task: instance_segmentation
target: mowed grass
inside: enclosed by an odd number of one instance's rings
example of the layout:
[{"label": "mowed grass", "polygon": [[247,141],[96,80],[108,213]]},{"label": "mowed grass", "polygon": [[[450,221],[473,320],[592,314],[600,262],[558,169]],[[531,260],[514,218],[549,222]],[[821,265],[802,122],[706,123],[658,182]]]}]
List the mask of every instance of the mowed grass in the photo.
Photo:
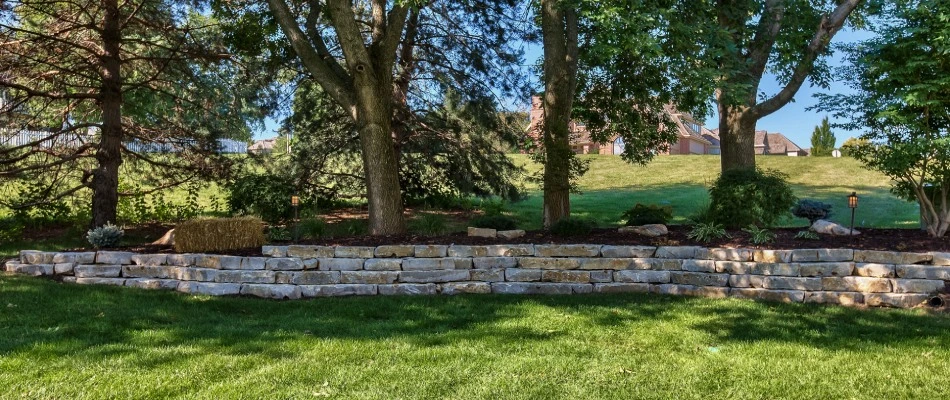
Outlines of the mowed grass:
[{"label": "mowed grass", "polygon": [[842,307],[645,295],[394,297],[334,298],[284,302],[247,298],[214,298],[128,288],[67,285],[37,278],[0,276],[0,398],[177,398],[200,399],[239,398],[417,398],[594,399],[947,398],[950,387],[950,315],[904,310],[857,310]]},{"label": "mowed grass", "polygon": [[[571,195],[572,216],[594,219],[602,226],[614,226],[623,224],[621,214],[638,203],[671,205],[674,210],[673,223],[684,223],[709,202],[708,189],[717,178],[721,170],[719,156],[659,156],[645,166],[632,165],[615,156],[585,155],[579,157],[590,161],[590,170],[578,182],[582,193]],[[759,156],[756,160],[758,167],[777,170],[788,174],[795,195],[801,198],[816,199],[833,205],[833,220],[846,225],[851,222],[846,196],[855,191],[861,198],[855,217],[855,225],[859,227],[898,228],[912,228],[918,226],[919,211],[916,204],[898,198],[889,192],[892,180],[879,173],[865,169],[859,162],[850,158]],[[537,229],[541,226],[543,197],[536,186],[528,186],[529,195],[526,200],[512,204],[510,208],[529,229]],[[527,156],[513,155],[516,164],[524,166],[529,173],[540,170],[541,166],[530,161]],[[785,226],[807,226],[807,220],[789,217],[781,224]]]}]

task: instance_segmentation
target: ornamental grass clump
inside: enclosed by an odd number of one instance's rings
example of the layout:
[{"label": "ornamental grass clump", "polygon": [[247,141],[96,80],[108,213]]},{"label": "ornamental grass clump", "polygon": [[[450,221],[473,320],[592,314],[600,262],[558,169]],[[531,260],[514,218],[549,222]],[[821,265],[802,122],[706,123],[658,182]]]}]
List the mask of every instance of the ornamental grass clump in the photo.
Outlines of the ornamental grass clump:
[{"label": "ornamental grass clump", "polygon": [[239,217],[235,218],[214,218],[190,220],[178,225],[175,230],[175,250],[179,252],[200,252],[221,251],[262,246],[265,242],[263,221],[259,218],[253,217]]}]

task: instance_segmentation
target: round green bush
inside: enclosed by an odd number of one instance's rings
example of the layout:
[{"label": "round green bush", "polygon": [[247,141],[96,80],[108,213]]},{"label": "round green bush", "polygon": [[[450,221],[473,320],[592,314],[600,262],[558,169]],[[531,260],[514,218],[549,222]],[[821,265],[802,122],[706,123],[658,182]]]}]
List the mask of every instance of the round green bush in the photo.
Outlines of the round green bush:
[{"label": "round green bush", "polygon": [[747,169],[724,171],[710,189],[710,210],[713,220],[729,228],[734,229],[751,225],[762,226],[773,226],[784,216],[788,214],[790,209],[795,203],[796,199],[787,180],[787,175],[773,170]]}]

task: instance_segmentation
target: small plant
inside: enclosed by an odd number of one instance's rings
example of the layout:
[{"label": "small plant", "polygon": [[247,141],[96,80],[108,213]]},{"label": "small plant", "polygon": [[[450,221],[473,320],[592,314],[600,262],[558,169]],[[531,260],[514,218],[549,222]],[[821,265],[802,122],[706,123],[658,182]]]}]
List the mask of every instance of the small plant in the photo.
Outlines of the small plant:
[{"label": "small plant", "polygon": [[557,236],[580,236],[589,234],[597,224],[593,220],[580,218],[564,218],[553,224],[549,229],[551,233]]},{"label": "small plant", "polygon": [[298,222],[297,228],[297,234],[302,238],[315,239],[319,239],[327,234],[327,224],[322,218],[307,218]]},{"label": "small plant", "polygon": [[717,239],[731,238],[722,225],[714,222],[709,222],[707,223],[701,223],[695,224],[692,230],[687,235],[688,238],[699,241],[700,242],[707,243]]},{"label": "small plant", "polygon": [[447,220],[443,215],[437,214],[425,213],[418,218],[410,222],[409,228],[411,232],[431,236],[439,235],[447,231]]},{"label": "small plant", "polygon": [[775,234],[767,229],[761,228],[754,225],[750,225],[749,227],[743,229],[743,231],[749,233],[750,237],[750,240],[753,244],[760,245],[772,242],[775,238]]},{"label": "small plant", "polygon": [[820,238],[817,232],[812,231],[808,230],[802,230],[797,233],[794,237],[794,239],[801,240],[819,240]]},{"label": "small plant", "polygon": [[329,225],[329,236],[337,237],[344,236],[362,236],[368,234],[368,220],[352,219],[348,219]]},{"label": "small plant", "polygon": [[480,228],[486,228],[500,230],[510,230],[517,229],[518,221],[511,217],[503,215],[487,215],[483,216],[477,217],[469,221],[469,226]]},{"label": "small plant", "polygon": [[272,226],[268,229],[267,234],[267,242],[284,242],[289,241],[293,238],[289,230],[283,227]]},{"label": "small plant", "polygon": [[808,219],[810,224],[814,224],[817,220],[827,220],[832,214],[832,205],[815,200],[807,199],[800,199],[791,210],[791,213],[797,217]]},{"label": "small plant", "polygon": [[485,199],[481,201],[479,208],[485,216],[493,216],[502,215],[507,209],[507,204],[503,201],[498,201],[490,199]]},{"label": "small plant", "polygon": [[117,246],[124,235],[124,231],[120,228],[110,223],[105,224],[105,225],[95,228],[89,230],[86,235],[87,240],[95,249],[113,247]]},{"label": "small plant", "polygon": [[668,205],[662,206],[652,204],[648,205],[638,203],[632,208],[621,215],[626,221],[626,226],[637,226],[651,224],[666,224],[672,217],[672,207]]}]

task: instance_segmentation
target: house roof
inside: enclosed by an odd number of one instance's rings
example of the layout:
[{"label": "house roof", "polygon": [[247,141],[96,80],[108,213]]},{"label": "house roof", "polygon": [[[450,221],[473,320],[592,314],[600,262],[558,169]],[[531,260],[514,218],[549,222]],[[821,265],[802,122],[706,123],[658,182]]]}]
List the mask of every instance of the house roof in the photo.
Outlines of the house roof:
[{"label": "house roof", "polygon": [[790,152],[802,152],[801,148],[782,134],[777,132],[770,133],[764,130],[757,130],[755,133],[754,144],[755,142],[755,154],[786,154]]},{"label": "house roof", "polygon": [[276,138],[269,138],[271,139],[266,139],[255,141],[252,145],[248,146],[248,151],[273,150],[276,144]]}]

